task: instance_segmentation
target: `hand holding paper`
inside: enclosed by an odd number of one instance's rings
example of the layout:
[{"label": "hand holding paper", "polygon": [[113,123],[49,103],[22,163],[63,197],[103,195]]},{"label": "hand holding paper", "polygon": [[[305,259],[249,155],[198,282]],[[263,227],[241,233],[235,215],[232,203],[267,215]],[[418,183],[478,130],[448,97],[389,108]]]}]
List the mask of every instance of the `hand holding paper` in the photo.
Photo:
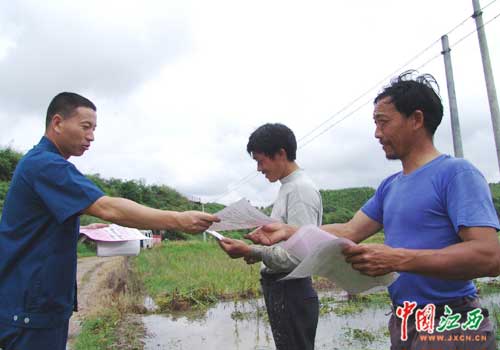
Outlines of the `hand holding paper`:
[{"label": "hand holding paper", "polygon": [[387,274],[394,271],[396,267],[404,261],[413,258],[407,253],[405,253],[400,250],[393,248],[383,244],[359,244],[361,245],[346,247],[343,251],[343,253],[346,257],[346,262],[351,263],[353,268],[366,275],[371,276],[379,276]]},{"label": "hand holding paper", "polygon": [[221,240],[220,239],[219,244],[224,251],[233,259],[250,256],[251,251],[250,246],[243,241],[234,239],[225,238]]},{"label": "hand holding paper", "polygon": [[264,245],[271,245],[288,239],[299,229],[295,226],[289,225],[277,222],[260,227],[248,234],[244,237],[250,240],[254,243]]},{"label": "hand holding paper", "polygon": [[358,247],[355,243],[344,238],[339,238],[320,229],[314,226],[310,225],[301,227],[297,232],[286,241],[280,244],[286,250],[301,260],[300,264],[288,275],[283,279],[291,279],[308,277],[312,275],[317,275],[325,277],[335,282],[337,285],[350,293],[354,294],[368,291],[374,288],[384,287],[390,285],[399,275],[395,273],[392,273],[376,277],[372,277],[362,274],[354,268],[350,263],[346,261],[342,251],[348,251],[352,248],[355,253]]},{"label": "hand holding paper", "polygon": [[216,215],[212,215],[207,213],[196,211],[186,211],[177,213],[177,222],[180,228],[184,231],[190,233],[197,233],[202,232],[209,228],[214,222],[219,222],[220,220]]}]

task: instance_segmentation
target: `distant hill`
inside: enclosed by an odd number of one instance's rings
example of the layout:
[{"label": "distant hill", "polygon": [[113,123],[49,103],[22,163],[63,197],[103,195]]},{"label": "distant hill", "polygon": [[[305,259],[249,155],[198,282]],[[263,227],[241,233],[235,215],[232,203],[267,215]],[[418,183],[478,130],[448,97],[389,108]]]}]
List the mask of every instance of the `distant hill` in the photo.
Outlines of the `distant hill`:
[{"label": "distant hill", "polygon": [[[366,187],[361,187],[359,188],[352,188],[336,190],[320,190],[322,196],[324,209],[323,224],[347,222],[375,192],[374,188]],[[491,183],[489,186],[491,191],[494,204],[497,214],[500,219],[500,183]]]},{"label": "distant hill", "polygon": [[335,190],[320,190],[323,202],[323,224],[336,223],[343,223],[349,221],[367,200],[374,194],[375,190],[369,187],[360,187],[356,188],[351,188]]},{"label": "distant hill", "polygon": [[[201,210],[201,204],[190,201],[176,190],[165,185],[147,185],[143,182],[136,180],[106,179],[97,174],[86,175],[108,195],[127,198],[151,207],[168,210],[182,211],[189,210]],[[375,189],[368,187],[359,187],[334,190],[321,190],[324,208],[323,223],[342,222],[348,221],[374,193]],[[0,148],[0,213],[7,192],[14,169],[23,154],[9,147],[5,148]],[[492,193],[494,205],[499,216],[500,212],[500,183],[494,183],[489,185]],[[206,203],[203,208],[210,213],[214,213],[224,208],[224,205],[217,203]],[[81,223],[85,224],[96,219],[84,216]],[[271,206],[263,210],[270,215]]]}]

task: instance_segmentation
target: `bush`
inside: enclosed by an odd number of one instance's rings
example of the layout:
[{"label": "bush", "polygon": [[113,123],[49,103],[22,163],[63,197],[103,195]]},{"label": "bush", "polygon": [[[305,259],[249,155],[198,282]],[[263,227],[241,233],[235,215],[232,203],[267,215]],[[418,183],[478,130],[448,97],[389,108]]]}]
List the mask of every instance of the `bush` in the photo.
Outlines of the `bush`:
[{"label": "bush", "polygon": [[0,150],[0,181],[10,181],[17,165],[22,156],[22,153],[16,151],[9,147]]}]

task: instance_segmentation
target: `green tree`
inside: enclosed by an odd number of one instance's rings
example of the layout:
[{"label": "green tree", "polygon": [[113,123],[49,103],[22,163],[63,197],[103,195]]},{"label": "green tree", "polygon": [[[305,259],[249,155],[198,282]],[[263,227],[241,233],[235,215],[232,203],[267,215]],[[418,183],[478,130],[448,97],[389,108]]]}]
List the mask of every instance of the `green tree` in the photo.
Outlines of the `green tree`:
[{"label": "green tree", "polygon": [[0,149],[0,181],[10,181],[17,165],[23,154],[17,151],[16,151],[9,147]]},{"label": "green tree", "polygon": [[358,188],[351,188],[335,190],[320,190],[323,202],[323,224],[338,223],[343,223],[349,221],[368,199],[374,194],[375,190],[369,187],[362,187]]}]

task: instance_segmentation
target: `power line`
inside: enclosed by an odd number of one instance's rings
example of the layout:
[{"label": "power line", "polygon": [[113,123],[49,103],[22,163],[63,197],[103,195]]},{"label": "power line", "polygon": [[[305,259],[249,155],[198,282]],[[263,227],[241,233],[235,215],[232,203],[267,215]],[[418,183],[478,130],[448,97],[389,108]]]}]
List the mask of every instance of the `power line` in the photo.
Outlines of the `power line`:
[{"label": "power line", "polygon": [[[360,105],[350,112],[345,115],[340,119],[336,121],[308,140],[304,141],[306,139],[331,121],[336,117],[351,107],[368,94],[399,72],[428,51],[442,39],[438,39],[433,42],[391,73],[386,76],[342,108],[320,124],[307,133],[298,140],[298,143],[301,143],[298,148],[301,149],[343,121],[348,118],[371,102],[371,98]],[[227,191],[222,195],[214,200],[216,202],[231,193],[236,189],[254,179],[258,174],[258,172],[251,172],[233,185],[233,189]],[[448,31],[446,35],[450,34],[466,23],[472,17],[468,16],[449,31]],[[415,69],[419,70],[442,55],[440,53],[436,54]],[[452,45],[449,47],[455,47],[478,30],[475,29],[458,40]],[[484,23],[484,27],[500,16],[500,12],[488,21]],[[497,1],[498,0],[493,0],[481,9],[483,10]]]},{"label": "power line", "polygon": [[492,4],[496,2],[498,0],[494,0],[492,1],[486,5],[482,7],[482,10],[484,10]]},{"label": "power line", "polygon": [[[455,46],[456,46],[467,38],[478,31],[475,29],[473,30],[458,40],[452,45]],[[499,13],[486,22],[484,24],[481,28],[483,28],[494,20],[496,20],[500,15],[500,13]],[[496,1],[497,0],[494,0],[492,3]]]}]

